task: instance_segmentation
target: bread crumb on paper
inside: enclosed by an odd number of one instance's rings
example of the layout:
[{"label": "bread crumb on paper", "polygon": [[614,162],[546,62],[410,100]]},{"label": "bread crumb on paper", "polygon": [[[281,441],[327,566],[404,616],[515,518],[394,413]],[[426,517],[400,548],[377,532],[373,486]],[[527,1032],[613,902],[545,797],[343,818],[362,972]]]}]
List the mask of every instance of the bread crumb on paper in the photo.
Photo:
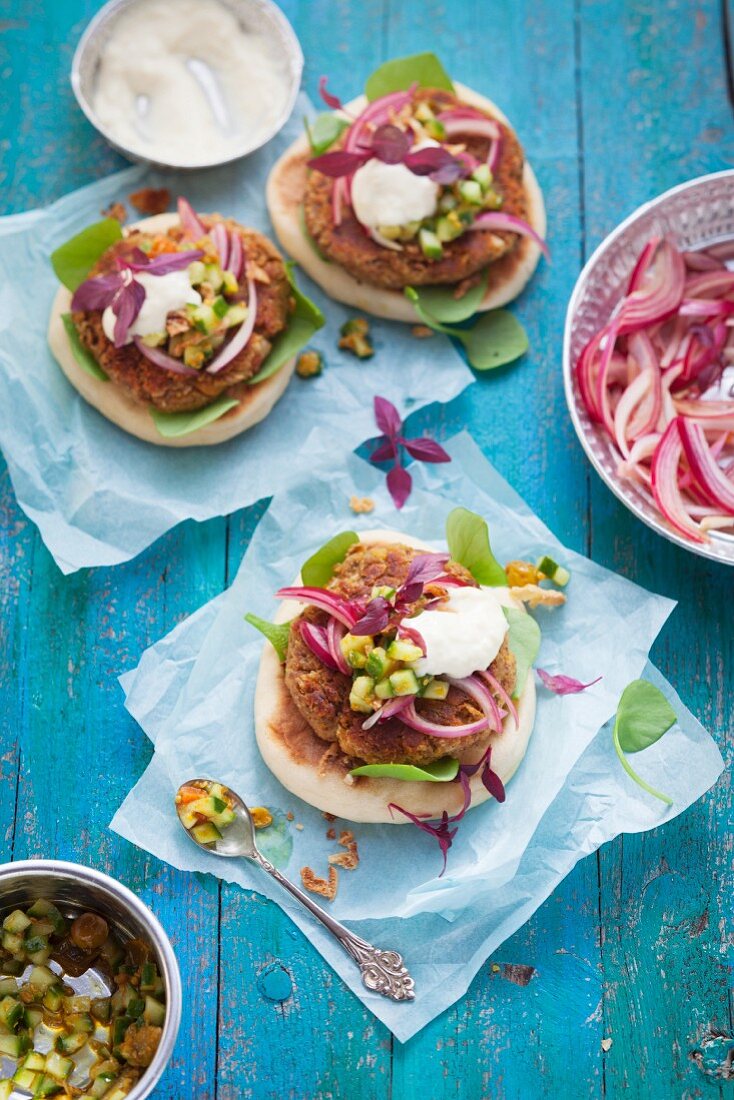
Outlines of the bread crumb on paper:
[{"label": "bread crumb on paper", "polygon": [[339,844],[347,850],[345,852],[333,854],[328,857],[330,865],[336,865],[348,870],[355,870],[359,863],[359,857],[357,843],[352,832],[348,830],[343,830],[339,838]]},{"label": "bread crumb on paper", "polygon": [[360,497],[353,495],[349,501],[350,509],[356,514],[369,514],[374,510],[375,504],[373,499],[368,497]]},{"label": "bread crumb on paper", "polygon": [[124,204],[120,202],[113,202],[108,207],[101,210],[102,217],[112,218],[123,224],[124,224],[127,219],[127,210]]},{"label": "bread crumb on paper", "polygon": [[426,339],[434,336],[434,330],[425,325],[416,325],[412,327],[411,332],[414,337],[420,339]]},{"label": "bread crumb on paper", "polygon": [[302,867],[300,872],[302,881],[304,888],[310,892],[323,897],[329,901],[333,901],[336,895],[338,887],[338,872],[334,866],[329,866],[328,876],[328,880],[318,877],[310,866]]},{"label": "bread crumb on paper", "polygon": [[286,814],[286,819],[290,822],[294,821],[294,816],[293,812],[289,811]]},{"label": "bread crumb on paper", "polygon": [[166,188],[158,189],[147,187],[131,193],[128,197],[131,204],[139,213],[149,216],[159,215],[167,211],[171,202],[171,192]]},{"label": "bread crumb on paper", "polygon": [[556,590],[543,588],[536,584],[526,584],[521,586],[514,586],[510,588],[510,594],[515,598],[527,604],[532,608],[539,606],[552,607],[561,605],[566,602],[566,595]]},{"label": "bread crumb on paper", "polygon": [[256,829],[262,829],[271,825],[273,820],[272,815],[269,810],[265,807],[258,806],[251,809],[250,813]]},{"label": "bread crumb on paper", "polygon": [[326,833],[326,838],[330,840],[336,840],[336,832],[334,828],[330,827]]},{"label": "bread crumb on paper", "polygon": [[605,1053],[609,1051],[612,1046],[613,1042],[612,1037],[606,1037],[601,1039],[601,1048]]}]

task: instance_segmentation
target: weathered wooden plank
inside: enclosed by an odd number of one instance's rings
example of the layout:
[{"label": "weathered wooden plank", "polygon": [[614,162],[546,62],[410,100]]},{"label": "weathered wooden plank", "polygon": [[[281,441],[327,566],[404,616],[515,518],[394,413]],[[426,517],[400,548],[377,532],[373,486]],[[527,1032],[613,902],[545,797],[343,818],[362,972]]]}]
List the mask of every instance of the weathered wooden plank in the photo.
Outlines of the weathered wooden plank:
[{"label": "weathered wooden plank", "polygon": [[[731,1031],[726,965],[732,938],[730,826],[731,792],[726,772],[715,791],[672,825],[641,837],[624,838],[604,851],[601,862],[603,953],[605,979],[604,1022],[614,1044],[604,1060],[607,1096],[686,1096],[717,1091],[713,1072],[725,1053],[713,1047],[706,1074],[694,1058],[711,1031]],[[678,2],[670,5],[582,4],[579,24],[584,148],[584,199],[589,250],[632,208],[681,180],[730,165],[734,139],[721,40],[719,4]],[[592,481],[592,543],[595,557],[648,586],[681,600],[678,608],[655,649],[654,656],[691,708],[708,724],[731,760],[732,629],[728,608],[733,590],[730,572],[670,546],[631,517],[594,477]],[[615,94],[604,91],[611,77]]]}]

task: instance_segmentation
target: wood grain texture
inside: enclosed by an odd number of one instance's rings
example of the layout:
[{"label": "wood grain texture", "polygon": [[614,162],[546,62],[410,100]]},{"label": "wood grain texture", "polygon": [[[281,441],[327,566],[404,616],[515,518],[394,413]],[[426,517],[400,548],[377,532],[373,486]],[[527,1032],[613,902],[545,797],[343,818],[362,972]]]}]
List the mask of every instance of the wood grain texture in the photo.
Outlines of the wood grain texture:
[{"label": "wood grain texture", "polygon": [[[482,968],[467,996],[405,1046],[398,1045],[343,986],[279,909],[259,896],[169,869],[108,832],[105,823],[149,759],[149,745],[122,707],[116,676],[185,615],[223,588],[238,566],[264,505],[203,525],[185,524],[127,566],[61,578],[29,521],[18,511],[5,471],[0,478],[0,859],[42,855],[73,858],[115,873],[154,908],[175,940],[189,1001],[174,1061],[155,1094],[156,1100],[449,1098],[626,1097],[635,1100],[726,1096],[733,1085],[716,1076],[727,1049],[714,1036],[731,1032],[732,870],[732,798],[726,775],[708,797],[665,829],[615,842],[580,864],[535,916]],[[627,514],[589,471],[565,413],[560,376],[561,338],[566,302],[583,260],[612,226],[641,202],[684,178],[731,164],[734,143],[719,8],[712,0],[573,0],[445,4],[436,0],[288,0],[283,5],[305,48],[305,86],[312,95],[323,72],[334,90],[350,97],[381,57],[437,47],[450,71],[496,100],[513,119],[547,196],[553,265],[543,266],[516,308],[530,332],[531,350],[521,364],[485,378],[446,408],[423,411],[414,421],[442,437],[466,426],[499,469],[569,545],[681,602],[655,650],[655,659],[732,759],[732,574],[667,545]],[[74,104],[67,76],[74,44],[97,5],[91,0],[0,0],[0,205],[5,213],[44,203],[123,164],[86,122]],[[70,806],[64,785],[75,768],[93,780],[90,805]]]}]

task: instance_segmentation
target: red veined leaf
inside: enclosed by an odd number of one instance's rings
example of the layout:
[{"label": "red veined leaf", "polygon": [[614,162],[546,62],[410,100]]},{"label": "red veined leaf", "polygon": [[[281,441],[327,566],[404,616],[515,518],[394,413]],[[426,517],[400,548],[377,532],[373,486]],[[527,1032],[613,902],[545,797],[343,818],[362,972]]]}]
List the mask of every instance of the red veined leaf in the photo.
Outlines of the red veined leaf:
[{"label": "red veined leaf", "polygon": [[116,318],[114,328],[114,341],[116,348],[124,345],[128,331],[138,314],[146,297],[144,287],[132,279],[121,287],[110,305]]},{"label": "red veined leaf", "polygon": [[574,694],[579,693],[599,682],[602,678],[602,675],[590,682],[585,684],[574,678],[561,674],[551,674],[541,668],[537,668],[536,670],[541,680],[546,687],[555,694],[560,695]]},{"label": "red veined leaf", "polygon": [[308,161],[308,167],[318,171],[331,178],[339,178],[351,175],[372,157],[371,151],[363,152],[347,152],[343,150],[329,152]]},{"label": "red veined leaf", "polygon": [[377,446],[370,456],[370,461],[377,463],[390,460],[396,458],[397,454],[397,444],[392,440],[388,440]]},{"label": "red veined leaf", "polygon": [[374,412],[377,425],[381,432],[390,439],[398,435],[402,427],[402,420],[398,411],[395,405],[387,399],[378,395],[374,399]]},{"label": "red veined leaf", "polygon": [[410,455],[416,459],[426,462],[433,463],[443,463],[451,461],[451,457],[445,449],[437,442],[427,437],[422,437],[415,439],[401,439],[400,441]]},{"label": "red veined leaf", "polygon": [[341,110],[343,106],[341,100],[327,91],[327,76],[320,76],[318,86],[319,93],[324,103],[333,110]]},{"label": "red veined leaf", "polygon": [[102,310],[111,304],[123,283],[124,276],[119,271],[106,275],[93,277],[80,284],[72,297],[71,306],[73,311]]},{"label": "red veined leaf", "polygon": [[376,129],[372,138],[371,147],[374,154],[378,159],[387,164],[396,164],[401,163],[410,150],[412,142],[411,136],[397,126],[390,124],[384,124]]},{"label": "red veined leaf", "polygon": [[394,502],[397,509],[399,510],[403,507],[409,496],[412,488],[412,478],[409,472],[398,463],[387,473],[387,487]]}]

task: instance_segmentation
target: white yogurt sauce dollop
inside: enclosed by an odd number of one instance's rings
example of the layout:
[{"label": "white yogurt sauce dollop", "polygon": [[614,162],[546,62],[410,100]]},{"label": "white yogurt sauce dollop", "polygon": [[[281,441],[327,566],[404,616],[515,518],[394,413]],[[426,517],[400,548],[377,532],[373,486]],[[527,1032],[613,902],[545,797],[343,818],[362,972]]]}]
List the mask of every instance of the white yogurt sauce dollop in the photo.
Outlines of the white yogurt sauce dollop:
[{"label": "white yogurt sauce dollop", "polygon": [[413,622],[426,643],[426,655],[416,663],[417,675],[447,675],[454,678],[464,678],[477,671],[486,669],[497,656],[508,629],[508,625],[499,600],[492,589],[466,587],[452,589],[448,600],[436,608],[423,611]]},{"label": "white yogurt sauce dollop", "polygon": [[99,121],[120,144],[141,156],[183,166],[204,164],[236,155],[248,136],[254,144],[275,126],[285,107],[289,93],[288,60],[278,44],[265,35],[244,29],[231,11],[217,0],[147,0],[130,6],[115,22],[101,54],[91,102]]},{"label": "white yogurt sauce dollop", "polygon": [[[380,226],[401,226],[430,217],[436,212],[440,186],[427,176],[418,176],[402,164],[387,164],[374,157],[357,170],[352,178],[351,195],[353,208],[358,221],[368,228],[376,229]],[[413,151],[438,144],[434,141],[424,141],[414,147]]]},{"label": "white yogurt sauce dollop", "polygon": [[[156,275],[135,272],[135,281],[140,283],[145,289],[146,297],[135,320],[128,330],[125,343],[131,343],[133,335],[143,336],[165,331],[165,322],[169,312],[182,309],[186,304],[199,305],[202,300],[201,295],[191,286],[187,269],[156,276]],[[102,317],[102,325],[105,334],[110,341],[114,341],[114,329],[116,318],[110,305],[104,311]]]}]

